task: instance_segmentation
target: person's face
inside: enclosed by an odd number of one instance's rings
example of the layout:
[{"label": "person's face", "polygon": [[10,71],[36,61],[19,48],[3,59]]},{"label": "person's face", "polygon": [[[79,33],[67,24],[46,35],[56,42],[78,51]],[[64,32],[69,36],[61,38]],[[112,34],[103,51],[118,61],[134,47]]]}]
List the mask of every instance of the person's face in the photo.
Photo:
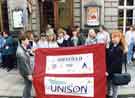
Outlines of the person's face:
[{"label": "person's face", "polygon": [[112,38],[112,43],[115,44],[119,44],[120,42],[120,38],[117,36],[113,37]]},{"label": "person's face", "polygon": [[29,45],[29,41],[27,37],[22,43],[25,45],[23,46],[28,46]]},{"label": "person's face", "polygon": [[59,33],[58,36],[58,37],[63,38],[64,36],[64,34],[63,33]]},{"label": "person's face", "polygon": [[46,40],[46,37],[45,36],[41,36],[41,40],[44,40],[42,41]]},{"label": "person's face", "polygon": [[89,32],[89,36],[92,36],[90,37],[95,38],[96,37],[96,33],[94,32]]},{"label": "person's face", "polygon": [[3,37],[6,37],[4,38],[8,37],[8,33],[7,35],[4,31],[3,33]]},{"label": "person's face", "polygon": [[73,36],[77,36],[77,33],[79,32],[74,31],[72,32]]},{"label": "person's face", "polygon": [[48,37],[48,41],[53,41],[54,37],[53,35],[49,35]]},{"label": "person's face", "polygon": [[30,39],[33,40],[34,40],[34,35],[32,34],[30,34]]}]

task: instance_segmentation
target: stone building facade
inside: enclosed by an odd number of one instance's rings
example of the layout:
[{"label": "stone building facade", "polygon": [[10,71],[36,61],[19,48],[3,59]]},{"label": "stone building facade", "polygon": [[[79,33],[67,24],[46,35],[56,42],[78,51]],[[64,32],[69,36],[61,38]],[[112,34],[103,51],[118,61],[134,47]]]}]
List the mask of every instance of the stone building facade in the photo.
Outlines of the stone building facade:
[{"label": "stone building facade", "polygon": [[87,28],[91,28],[89,27],[85,27],[85,18],[86,12],[84,7],[86,6],[84,5],[91,4],[93,2],[97,4],[95,5],[101,6],[100,9],[100,25],[104,25],[105,27],[111,31],[111,30],[119,28],[118,27],[118,22],[117,24],[118,20],[118,0],[80,0],[80,3],[79,0],[74,0],[74,24],[80,25],[83,29]]},{"label": "stone building facade", "polygon": [[[131,25],[134,25],[135,23],[135,17],[134,19],[135,13],[135,9],[134,11],[135,4],[135,0],[127,0],[127,7],[125,4],[124,6],[125,0],[7,0],[8,11],[9,29],[11,31],[20,31],[31,30],[38,34],[39,33],[44,31],[47,24],[51,24],[55,27],[62,26],[66,28],[69,26],[78,25],[83,29],[88,29],[92,27],[96,27],[96,29],[100,25],[103,25],[110,31],[114,30],[115,29],[120,29],[125,30],[123,29],[124,25],[124,18],[126,23],[125,28]],[[84,8],[88,5],[93,6],[93,3],[95,8],[95,6],[99,7],[99,25],[98,25],[94,26],[86,26],[86,14],[87,16],[86,8]],[[13,27],[13,10],[18,9],[18,8],[23,10],[24,27],[22,28],[17,28],[17,29]],[[47,8],[46,6],[49,4],[49,5]],[[124,17],[124,13],[126,13],[126,14]],[[51,18],[49,17],[53,17],[53,19]],[[51,7],[51,10],[47,10],[50,9]]]},{"label": "stone building facade", "polygon": [[[35,32],[39,32],[40,30],[39,20],[39,16],[37,15],[39,15],[38,11],[39,13],[38,9],[39,11],[38,7],[37,2],[38,4],[37,0],[7,0],[8,8],[8,12],[9,26],[9,30],[12,31],[23,31],[30,30]],[[23,22],[24,26],[21,28],[14,28],[13,17],[13,11],[17,9],[21,9],[23,12]]]}]

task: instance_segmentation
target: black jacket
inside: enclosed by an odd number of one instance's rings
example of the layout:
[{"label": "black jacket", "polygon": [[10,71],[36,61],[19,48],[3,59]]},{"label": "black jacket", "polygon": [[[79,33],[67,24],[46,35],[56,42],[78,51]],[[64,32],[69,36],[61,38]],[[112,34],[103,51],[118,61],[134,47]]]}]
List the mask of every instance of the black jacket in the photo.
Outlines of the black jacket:
[{"label": "black jacket", "polygon": [[70,40],[64,40],[62,41],[64,42],[60,43],[57,42],[60,48],[61,47],[66,47],[70,46]]},{"label": "black jacket", "polygon": [[114,44],[110,44],[109,50],[108,48],[107,51],[107,57],[106,55],[107,59],[107,72],[109,73],[109,77],[112,78],[113,74],[116,73],[121,73],[122,71],[122,67],[123,59],[124,55],[123,50],[121,46],[119,44],[115,46]]}]

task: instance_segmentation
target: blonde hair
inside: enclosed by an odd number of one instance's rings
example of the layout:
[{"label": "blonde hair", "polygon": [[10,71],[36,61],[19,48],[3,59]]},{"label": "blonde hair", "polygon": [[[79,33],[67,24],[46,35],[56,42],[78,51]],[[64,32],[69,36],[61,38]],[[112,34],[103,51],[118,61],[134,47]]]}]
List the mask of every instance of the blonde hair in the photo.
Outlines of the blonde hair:
[{"label": "blonde hair", "polygon": [[61,33],[65,34],[66,31],[64,29],[60,28],[59,28],[57,32],[57,34]]},{"label": "blonde hair", "polygon": [[128,50],[127,44],[125,38],[124,34],[119,30],[116,30],[112,32],[111,37],[111,38],[118,37],[120,38],[120,44],[124,52],[127,52]]}]

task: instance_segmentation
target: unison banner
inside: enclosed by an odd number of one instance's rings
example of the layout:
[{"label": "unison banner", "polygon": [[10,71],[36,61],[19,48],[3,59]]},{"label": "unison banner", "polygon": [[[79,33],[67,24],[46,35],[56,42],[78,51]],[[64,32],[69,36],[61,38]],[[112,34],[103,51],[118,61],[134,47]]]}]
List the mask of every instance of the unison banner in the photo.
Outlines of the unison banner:
[{"label": "unison banner", "polygon": [[84,46],[69,48],[46,49],[39,49],[36,51],[35,60],[35,65],[34,69],[33,82],[36,93],[36,98],[86,98],[105,98],[106,90],[106,78],[105,74],[106,70],[105,59],[105,46],[101,44],[97,44],[99,45]]}]

